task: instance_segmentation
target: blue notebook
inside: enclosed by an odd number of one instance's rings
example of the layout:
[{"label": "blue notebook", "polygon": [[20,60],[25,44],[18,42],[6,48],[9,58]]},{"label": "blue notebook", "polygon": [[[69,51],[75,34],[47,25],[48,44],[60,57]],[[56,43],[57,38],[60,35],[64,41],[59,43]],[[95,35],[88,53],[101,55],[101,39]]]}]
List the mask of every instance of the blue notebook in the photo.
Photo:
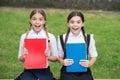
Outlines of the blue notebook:
[{"label": "blue notebook", "polygon": [[74,60],[74,64],[71,65],[66,67],[66,71],[69,72],[86,72],[87,70],[87,68],[80,65],[79,62],[81,60],[86,60],[87,59],[86,48],[86,43],[67,43],[66,46],[66,58],[69,59],[73,59]]}]

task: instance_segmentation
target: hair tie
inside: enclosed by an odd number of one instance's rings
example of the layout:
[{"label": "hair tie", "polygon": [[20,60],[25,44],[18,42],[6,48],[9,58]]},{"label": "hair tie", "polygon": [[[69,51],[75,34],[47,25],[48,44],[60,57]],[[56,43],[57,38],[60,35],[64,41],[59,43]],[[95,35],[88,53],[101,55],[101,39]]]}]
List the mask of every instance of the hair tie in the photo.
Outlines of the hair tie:
[{"label": "hair tie", "polygon": [[50,40],[48,40],[48,43],[50,43]]}]

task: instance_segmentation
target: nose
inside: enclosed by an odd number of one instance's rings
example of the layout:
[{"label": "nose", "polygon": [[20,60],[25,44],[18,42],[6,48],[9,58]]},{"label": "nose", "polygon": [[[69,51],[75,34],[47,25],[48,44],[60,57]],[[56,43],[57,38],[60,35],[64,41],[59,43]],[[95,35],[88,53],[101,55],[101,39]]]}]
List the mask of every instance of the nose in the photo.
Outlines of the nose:
[{"label": "nose", "polygon": [[77,26],[77,22],[74,22],[73,26],[74,24],[75,28]]},{"label": "nose", "polygon": [[37,25],[39,22],[39,20],[36,20]]}]

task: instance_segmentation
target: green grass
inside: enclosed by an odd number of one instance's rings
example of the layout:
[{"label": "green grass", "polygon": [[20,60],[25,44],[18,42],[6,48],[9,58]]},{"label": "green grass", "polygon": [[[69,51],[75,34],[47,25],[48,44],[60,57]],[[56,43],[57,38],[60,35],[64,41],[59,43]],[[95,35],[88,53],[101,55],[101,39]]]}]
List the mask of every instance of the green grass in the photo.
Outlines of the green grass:
[{"label": "green grass", "polygon": [[[110,13],[92,13],[85,11],[83,11],[83,12],[85,16],[85,29],[87,33],[91,33],[95,34],[94,39],[95,37],[98,54],[99,55],[97,61],[95,65],[91,67],[93,74],[94,78],[120,78],[120,59],[119,55],[120,51],[119,45],[120,47],[120,35],[119,37],[120,31],[120,24],[119,26],[120,21],[120,17],[119,13],[114,13],[116,12]],[[1,9],[0,12],[0,79],[5,78],[3,79],[7,78],[9,79],[14,78],[18,75],[23,71],[23,64],[20,62],[19,62],[17,58],[18,54],[19,41],[21,34],[25,32],[28,28],[29,24],[29,15],[31,10],[29,9],[25,10],[27,9]],[[61,34],[65,33],[67,29],[66,22],[67,16],[70,11],[71,10],[45,10],[47,15],[47,24],[49,32],[53,33],[56,37],[56,39],[58,35]],[[51,69],[54,75],[57,79],[59,78],[59,74],[61,66],[58,62],[54,62],[56,63],[51,63]]]}]

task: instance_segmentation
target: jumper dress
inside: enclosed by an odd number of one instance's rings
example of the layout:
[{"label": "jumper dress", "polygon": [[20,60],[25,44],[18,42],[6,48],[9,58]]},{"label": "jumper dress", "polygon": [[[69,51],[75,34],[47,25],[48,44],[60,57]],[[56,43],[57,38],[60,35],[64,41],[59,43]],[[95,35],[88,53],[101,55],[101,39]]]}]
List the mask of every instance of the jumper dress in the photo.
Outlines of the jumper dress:
[{"label": "jumper dress", "polygon": [[[94,80],[90,68],[87,68],[87,72],[66,72],[66,66],[62,66],[61,71],[60,71],[60,80]],[[63,36],[62,35],[60,35],[60,42],[61,42],[62,48],[64,47]],[[90,35],[89,34],[87,34],[88,47],[89,46],[89,42],[90,42]],[[64,51],[65,54],[65,57],[64,58],[66,58],[66,52]],[[64,50],[64,49],[63,49]]]},{"label": "jumper dress", "polygon": [[[48,68],[40,69],[24,69],[24,71],[16,78],[13,80],[56,80],[53,76],[53,75],[50,70],[50,69],[49,65]],[[27,38],[29,31],[26,35],[26,39]]]}]

